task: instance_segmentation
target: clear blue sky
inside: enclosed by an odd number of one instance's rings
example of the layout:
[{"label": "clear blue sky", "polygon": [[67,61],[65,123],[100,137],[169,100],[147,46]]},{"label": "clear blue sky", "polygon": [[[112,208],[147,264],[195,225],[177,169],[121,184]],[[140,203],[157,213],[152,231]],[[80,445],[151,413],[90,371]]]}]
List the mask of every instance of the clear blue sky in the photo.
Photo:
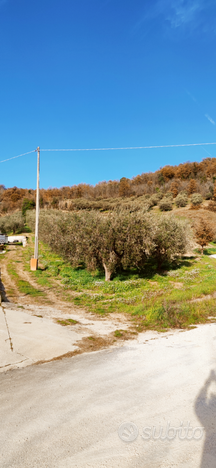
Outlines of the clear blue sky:
[{"label": "clear blue sky", "polygon": [[[77,148],[136,146],[208,142],[216,142],[216,56],[216,4],[215,0],[14,0],[0,0],[0,161],[37,148]],[[203,148],[189,148],[83,153],[41,153],[41,186],[45,188],[77,184],[83,182],[94,184],[99,181],[133,176],[143,172],[154,171],[165,164],[178,164],[187,160],[198,161],[209,156]],[[0,182],[8,187],[15,186],[36,188],[36,154],[0,164]],[[211,156],[216,157],[216,146],[205,148]]]}]

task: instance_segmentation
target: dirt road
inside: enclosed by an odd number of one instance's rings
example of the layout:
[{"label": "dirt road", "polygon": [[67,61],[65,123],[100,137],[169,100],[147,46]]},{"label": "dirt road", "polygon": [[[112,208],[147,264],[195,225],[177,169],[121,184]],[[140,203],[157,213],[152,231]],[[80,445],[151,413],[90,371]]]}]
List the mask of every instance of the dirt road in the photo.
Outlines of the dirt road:
[{"label": "dirt road", "polygon": [[[123,314],[113,314],[109,317],[101,317],[91,313],[79,307],[75,307],[73,303],[63,300],[64,293],[61,283],[52,278],[52,283],[48,286],[41,286],[25,267],[26,260],[23,254],[23,247],[10,246],[6,255],[2,258],[0,264],[2,281],[1,285],[3,300],[0,310],[0,333],[1,339],[0,372],[16,368],[24,367],[39,361],[48,361],[66,355],[72,356],[79,353],[96,350],[112,346],[122,346],[122,340],[115,337],[115,330],[122,329],[127,330],[131,325],[129,319]],[[19,290],[19,280],[33,288],[33,294],[23,293]],[[34,296],[34,292],[39,290],[43,295]]]}]

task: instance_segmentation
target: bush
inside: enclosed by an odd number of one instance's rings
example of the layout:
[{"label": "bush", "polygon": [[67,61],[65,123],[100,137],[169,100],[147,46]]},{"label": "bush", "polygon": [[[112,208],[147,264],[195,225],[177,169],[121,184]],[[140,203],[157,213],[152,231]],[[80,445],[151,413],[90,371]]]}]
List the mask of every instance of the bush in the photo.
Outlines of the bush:
[{"label": "bush", "polygon": [[205,196],[206,201],[207,200],[211,200],[213,195],[212,194],[211,192],[207,192]]},{"label": "bush", "polygon": [[169,199],[172,201],[173,199],[173,193],[171,192],[167,192],[164,196],[164,198]]},{"label": "bush", "polygon": [[163,193],[159,190],[155,192],[157,193],[154,195],[158,195],[156,196],[161,200],[163,197]]},{"label": "bush", "polygon": [[191,197],[190,201],[191,201],[192,206],[195,206],[196,207],[202,204],[203,200],[202,196],[200,196],[202,195],[198,193],[194,193]]},{"label": "bush", "polygon": [[188,192],[185,190],[181,190],[183,191],[180,191],[178,195],[184,196],[188,198]]},{"label": "bush", "polygon": [[4,234],[8,234],[13,231],[13,234],[20,233],[25,229],[25,222],[24,218],[21,213],[22,212],[16,212],[11,215],[5,216],[0,218],[0,231]]},{"label": "bush", "polygon": [[206,210],[216,212],[216,202],[212,201],[209,202],[207,207],[205,207]]},{"label": "bush", "polygon": [[172,209],[172,201],[168,198],[163,198],[159,203],[159,207],[161,211],[171,211]]},{"label": "bush", "polygon": [[177,207],[185,207],[187,205],[188,201],[188,200],[187,196],[179,194],[176,198],[175,201]]},{"label": "bush", "polygon": [[154,196],[154,194],[148,201],[149,208],[151,208],[157,205],[158,201]]},{"label": "bush", "polygon": [[22,215],[25,216],[27,210],[31,210],[35,208],[35,201],[31,199],[24,198],[23,200],[22,207]]},{"label": "bush", "polygon": [[160,199],[161,199],[160,194],[153,194],[150,199],[151,206],[155,206],[159,203]]}]

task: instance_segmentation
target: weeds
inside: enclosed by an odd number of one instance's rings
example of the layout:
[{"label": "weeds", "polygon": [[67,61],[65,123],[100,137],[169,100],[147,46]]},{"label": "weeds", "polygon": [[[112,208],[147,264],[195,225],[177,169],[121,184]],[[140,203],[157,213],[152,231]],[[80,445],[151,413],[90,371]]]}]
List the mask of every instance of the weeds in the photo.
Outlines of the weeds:
[{"label": "weeds", "polygon": [[71,319],[66,319],[64,320],[58,319],[57,322],[58,323],[62,325],[63,326],[74,325],[78,323],[78,321]]},{"label": "weeds", "polygon": [[44,295],[45,294],[41,291],[35,288],[28,282],[20,278],[17,272],[12,263],[10,263],[7,268],[8,269],[8,273],[12,276],[15,282],[18,289],[19,289],[20,293],[27,295],[31,295],[32,297],[36,297]]}]

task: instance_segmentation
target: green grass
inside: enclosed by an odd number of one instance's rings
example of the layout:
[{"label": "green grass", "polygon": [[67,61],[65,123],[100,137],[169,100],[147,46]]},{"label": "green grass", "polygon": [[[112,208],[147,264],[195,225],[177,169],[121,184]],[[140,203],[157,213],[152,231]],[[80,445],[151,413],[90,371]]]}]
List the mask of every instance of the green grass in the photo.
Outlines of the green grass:
[{"label": "green grass", "polygon": [[20,292],[21,293],[26,295],[30,295],[33,297],[41,296],[45,294],[41,291],[35,288],[28,282],[20,278],[17,272],[13,263],[9,263],[7,269],[8,269],[8,273],[12,276],[15,281],[16,285]]},{"label": "green grass", "polygon": [[[128,314],[137,330],[152,328],[162,330],[172,327],[178,327],[183,328],[207,321],[209,315],[216,316],[216,302],[212,299],[199,302],[190,302],[195,299],[202,298],[215,292],[216,288],[216,259],[207,257],[216,251],[214,244],[204,251],[206,255],[181,259],[173,265],[166,265],[163,271],[159,274],[156,270],[156,265],[149,262],[144,272],[139,272],[133,269],[117,273],[112,282],[105,282],[103,272],[97,271],[91,273],[84,268],[73,268],[59,256],[54,253],[44,244],[40,243],[39,248],[41,269],[31,273],[39,285],[51,287],[55,283],[55,293],[61,295],[62,300],[71,302],[92,312],[99,315],[106,315],[114,312]],[[26,269],[29,269],[29,263],[32,253],[32,247],[28,245],[24,252],[26,263]],[[52,280],[58,280],[59,286],[56,282]]]},{"label": "green grass", "polygon": [[124,336],[124,332],[126,331],[123,330],[117,330],[114,332],[114,336],[118,338],[120,338]]},{"label": "green grass", "polygon": [[74,325],[78,323],[78,321],[72,319],[68,319],[62,320],[58,319],[60,320],[57,320],[57,323],[61,324],[63,326]]}]

